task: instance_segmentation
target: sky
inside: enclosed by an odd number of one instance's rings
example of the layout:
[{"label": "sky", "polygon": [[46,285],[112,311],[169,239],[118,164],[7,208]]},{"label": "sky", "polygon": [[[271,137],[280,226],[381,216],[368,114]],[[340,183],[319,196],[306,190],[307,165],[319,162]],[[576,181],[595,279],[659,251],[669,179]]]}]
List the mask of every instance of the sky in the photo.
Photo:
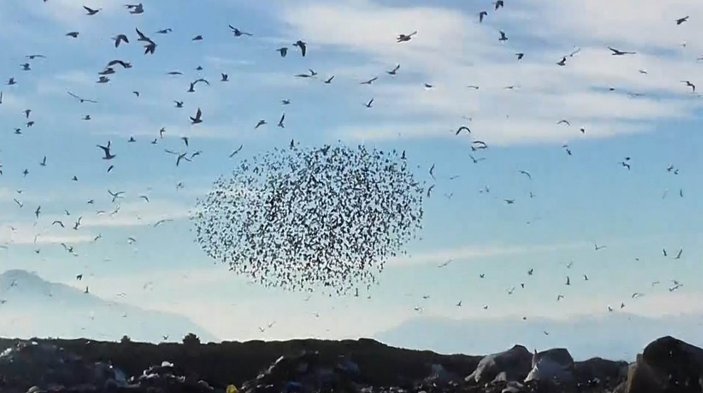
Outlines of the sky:
[{"label": "sky", "polygon": [[[188,317],[221,340],[372,337],[421,318],[465,322],[493,320],[518,325],[524,317],[560,321],[626,315],[664,320],[672,315],[701,318],[703,216],[700,147],[701,97],[682,81],[698,82],[700,67],[703,4],[681,0],[507,1],[498,11],[490,1],[307,1],[144,0],[144,14],[131,15],[121,2],[92,0],[84,4],[100,11],[90,17],[75,0],[22,1],[0,2],[1,45],[0,84],[0,270],[24,269],[52,282],[83,288],[104,299]],[[242,160],[294,140],[306,147],[337,143],[406,151],[417,178],[436,186],[424,203],[423,230],[407,246],[408,255],[389,260],[377,286],[359,296],[342,298],[257,287],[206,256],[194,241],[189,213],[218,177],[227,174]],[[100,71],[113,59],[129,61],[134,67],[117,71],[106,84],[96,83]],[[186,151],[181,137],[189,137],[188,151],[203,154],[179,166],[165,150]],[[159,43],[155,55],[144,55],[135,27]],[[117,158],[106,164],[95,145],[110,142]],[[202,77],[211,81],[187,94],[188,83]],[[112,37],[125,33],[131,41],[115,49]],[[307,57],[290,45],[299,39],[308,43]],[[189,119],[201,107],[204,123],[191,126]],[[486,141],[486,150],[471,152],[472,139]],[[310,68],[319,73],[315,78],[295,78]],[[416,32],[409,42],[396,43],[396,36]],[[124,191],[124,197],[113,203],[108,191]],[[229,24],[253,35],[234,37]],[[636,54],[613,56],[608,46]],[[68,91],[99,103],[79,103]],[[471,134],[454,135],[462,124],[471,128]],[[291,49],[284,59],[275,50],[284,45]],[[67,224],[64,230],[50,223],[57,218]],[[285,112],[285,129],[274,126]],[[562,339],[583,342],[583,334]],[[399,64],[397,76],[386,73]],[[270,124],[255,130],[262,118]],[[482,24],[477,14],[489,11]],[[377,76],[373,85],[359,83]],[[74,256],[60,245],[73,246]],[[80,229],[71,227],[82,216]],[[441,346],[451,348],[451,336]],[[427,172],[435,164],[434,179]],[[33,214],[41,206],[40,220]]]}]

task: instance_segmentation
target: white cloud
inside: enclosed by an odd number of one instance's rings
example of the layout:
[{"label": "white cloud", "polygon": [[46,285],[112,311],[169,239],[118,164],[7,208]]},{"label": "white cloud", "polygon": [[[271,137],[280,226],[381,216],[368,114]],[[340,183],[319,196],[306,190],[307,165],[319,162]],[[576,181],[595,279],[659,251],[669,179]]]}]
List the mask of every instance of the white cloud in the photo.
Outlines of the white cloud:
[{"label": "white cloud", "polygon": [[[296,3],[285,8],[282,18],[299,35],[318,45],[346,50],[361,57],[359,69],[374,65],[383,77],[382,64],[401,64],[401,75],[411,75],[414,82],[399,82],[383,78],[363,95],[376,98],[374,113],[384,119],[373,126],[347,125],[336,130],[345,137],[356,139],[436,138],[450,136],[446,131],[461,125],[461,116],[473,117],[474,137],[496,144],[545,142],[563,143],[576,138],[600,138],[653,130],[657,121],[692,116],[702,103],[679,81],[694,78],[699,67],[689,47],[685,53],[676,52],[677,31],[691,31],[692,23],[676,27],[670,5],[647,0],[642,3],[647,16],[639,20],[639,2],[626,1],[621,13],[614,13],[611,6],[602,1],[582,5],[575,2],[537,2],[524,7],[510,5],[479,24],[474,14],[440,6],[403,7],[385,6],[373,1],[314,2]],[[622,44],[642,52],[634,56],[611,56],[606,46]],[[589,130],[584,136],[577,129],[566,130],[555,123],[564,118],[572,120]],[[495,23],[505,22],[513,39],[499,44]],[[576,44],[583,49],[562,68],[554,64]],[[529,39],[540,39],[543,31],[560,38],[538,46],[522,43]],[[394,36],[415,31],[419,34],[410,42],[397,44]],[[513,54],[525,50],[526,58],[519,63]],[[647,40],[649,36],[661,34],[667,39]],[[580,37],[565,46],[564,37]],[[430,82],[436,87],[428,91],[421,86]],[[467,89],[468,84],[480,85],[479,91]],[[624,24],[628,32],[623,39],[620,31]],[[694,13],[694,9],[681,7],[683,13]],[[628,93],[647,94],[633,99]],[[659,46],[671,48],[672,52],[663,52]],[[514,90],[503,89],[510,85],[517,86]]]},{"label": "white cloud", "polygon": [[465,246],[460,248],[452,249],[435,250],[391,259],[386,266],[412,266],[424,264],[441,264],[451,260],[459,263],[484,258],[501,256],[520,255],[539,253],[548,253],[560,250],[571,249],[589,248],[593,246],[588,243],[572,243],[568,244],[526,245],[481,245]]}]

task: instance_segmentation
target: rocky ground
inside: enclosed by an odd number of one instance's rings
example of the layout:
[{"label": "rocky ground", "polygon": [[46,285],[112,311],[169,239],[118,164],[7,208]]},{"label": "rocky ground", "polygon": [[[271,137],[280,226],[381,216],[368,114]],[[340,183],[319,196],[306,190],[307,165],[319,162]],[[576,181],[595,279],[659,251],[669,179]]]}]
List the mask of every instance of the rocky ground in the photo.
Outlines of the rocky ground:
[{"label": "rocky ground", "polygon": [[485,356],[441,355],[435,353],[392,348],[371,340],[339,341],[303,340],[267,343],[261,342],[206,344],[191,341],[181,344],[106,343],[83,340],[64,341],[52,340],[0,340],[0,393],[72,392],[159,393],[173,392],[312,393],[336,392],[361,393],[445,393],[593,392],[648,393],[682,393],[703,392],[703,350],[671,337],[664,337],[649,344],[633,363],[612,361],[598,358],[576,363],[567,350],[558,348],[536,353],[517,345],[505,351]]}]

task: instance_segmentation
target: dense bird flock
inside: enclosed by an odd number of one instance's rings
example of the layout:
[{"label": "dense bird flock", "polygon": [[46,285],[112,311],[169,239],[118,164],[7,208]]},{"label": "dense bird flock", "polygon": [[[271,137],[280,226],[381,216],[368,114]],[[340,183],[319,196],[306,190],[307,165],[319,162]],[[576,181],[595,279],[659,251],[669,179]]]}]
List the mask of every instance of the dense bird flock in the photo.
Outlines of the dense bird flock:
[{"label": "dense bird flock", "polygon": [[211,257],[229,264],[231,270],[250,276],[256,283],[288,289],[309,290],[321,287],[341,295],[358,289],[357,285],[371,286],[386,260],[402,251],[402,246],[415,235],[421,224],[423,188],[413,177],[404,158],[399,154],[368,149],[362,145],[355,148],[328,145],[321,148],[301,148],[292,141],[289,149],[278,149],[242,162],[231,176],[219,179],[207,197],[201,200],[194,218],[198,242]]}]

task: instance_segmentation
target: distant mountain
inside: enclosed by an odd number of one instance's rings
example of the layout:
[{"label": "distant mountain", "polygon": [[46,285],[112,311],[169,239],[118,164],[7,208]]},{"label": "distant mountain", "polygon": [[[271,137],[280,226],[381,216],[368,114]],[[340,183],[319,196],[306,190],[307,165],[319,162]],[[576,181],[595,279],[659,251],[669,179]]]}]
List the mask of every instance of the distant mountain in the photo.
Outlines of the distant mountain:
[{"label": "distant mountain", "polygon": [[511,319],[493,319],[455,320],[443,318],[418,318],[409,320],[394,328],[376,335],[375,338],[390,345],[408,348],[428,349],[441,353],[485,354],[500,351],[511,347],[515,344],[521,344],[530,349],[542,349],[554,347],[566,347],[577,361],[597,356],[613,359],[631,360],[651,341],[662,336],[671,335],[700,346],[703,342],[703,316],[699,315],[670,316],[659,318],[648,318],[622,313],[610,313],[602,316],[586,316],[568,320],[530,319],[526,321]]},{"label": "distant mountain", "polygon": [[0,274],[0,336],[21,338],[42,337],[77,338],[82,337],[105,340],[118,340],[125,335],[136,341],[163,342],[163,336],[169,336],[170,341],[178,341],[186,334],[192,332],[199,336],[202,342],[217,341],[215,337],[204,329],[185,317],[168,313],[146,310],[130,305],[104,300],[96,296],[63,284],[47,282],[35,274],[21,270],[10,270]]}]

